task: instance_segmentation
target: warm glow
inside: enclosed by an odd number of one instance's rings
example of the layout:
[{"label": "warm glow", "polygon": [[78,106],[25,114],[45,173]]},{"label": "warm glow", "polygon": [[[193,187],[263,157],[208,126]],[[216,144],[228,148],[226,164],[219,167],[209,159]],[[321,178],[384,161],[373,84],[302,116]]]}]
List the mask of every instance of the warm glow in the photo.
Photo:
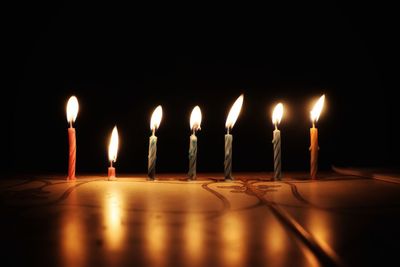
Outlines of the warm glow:
[{"label": "warm glow", "polygon": [[206,229],[204,229],[204,216],[190,212],[185,215],[185,223],[183,228],[184,246],[183,255],[185,256],[186,262],[185,266],[204,266],[204,264],[201,264],[204,259],[206,253],[205,243],[204,233]]},{"label": "warm glow", "polygon": [[124,237],[123,216],[123,204],[120,194],[119,196],[118,192],[113,192],[113,191],[108,193],[105,199],[104,211],[105,235],[105,239],[107,248],[114,250],[120,250],[124,247],[122,246]]},{"label": "warm glow", "polygon": [[313,122],[317,122],[319,118],[321,112],[324,105],[325,95],[322,95],[316,103],[310,113],[311,115],[311,119]]},{"label": "warm glow", "polygon": [[193,131],[199,130],[201,129],[201,125],[202,117],[201,111],[199,107],[200,106],[196,106],[192,111],[190,118],[190,129],[195,130]]},{"label": "warm glow", "polygon": [[234,125],[240,113],[243,102],[243,93],[235,102],[229,112],[226,122],[226,128],[233,128]]},{"label": "warm glow", "polygon": [[144,244],[145,248],[144,252],[148,256],[149,260],[149,266],[165,266],[168,258],[168,252],[170,247],[168,247],[168,236],[172,236],[172,233],[168,232],[167,229],[168,224],[166,222],[164,218],[168,216],[163,216],[163,214],[159,214],[152,212],[146,212],[147,216],[145,217],[144,232],[144,236],[145,240]]},{"label": "warm glow", "polygon": [[222,229],[219,229],[220,235],[219,239],[221,244],[219,248],[224,266],[244,266],[247,251],[246,250],[247,246],[246,241],[248,237],[246,234],[250,232],[246,227],[244,218],[237,213],[231,213],[221,217],[221,225]]},{"label": "warm glow", "polygon": [[68,101],[66,110],[67,116],[67,121],[70,123],[75,122],[79,110],[79,106],[77,98],[75,96],[71,96]]},{"label": "warm glow", "polygon": [[117,127],[115,126],[112,132],[110,141],[109,146],[108,153],[109,161],[116,162],[118,149],[119,140]]},{"label": "warm glow", "polygon": [[282,118],[283,112],[283,107],[282,103],[278,103],[275,107],[273,112],[272,119],[273,124],[277,125],[278,124],[279,124]]},{"label": "warm glow", "polygon": [[[60,238],[55,239],[61,242],[61,257],[66,266],[84,266],[87,259],[88,252],[87,239],[87,234],[85,224],[85,214],[73,208],[68,208],[63,211],[60,221],[60,224],[58,228],[60,234]],[[76,190],[72,190],[65,202],[69,204],[68,207],[75,207],[79,202]]]},{"label": "warm glow", "polygon": [[154,111],[151,117],[150,128],[151,130],[155,130],[158,129],[159,126],[162,118],[162,107],[159,105]]}]

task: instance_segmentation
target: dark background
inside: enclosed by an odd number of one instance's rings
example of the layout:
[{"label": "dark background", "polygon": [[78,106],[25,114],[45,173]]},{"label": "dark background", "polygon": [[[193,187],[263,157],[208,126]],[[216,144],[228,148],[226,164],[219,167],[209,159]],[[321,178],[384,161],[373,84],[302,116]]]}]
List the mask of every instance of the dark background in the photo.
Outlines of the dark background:
[{"label": "dark background", "polygon": [[224,125],[230,106],[241,93],[245,94],[244,106],[234,129],[234,171],[272,171],[272,134],[271,111],[276,102],[282,101],[286,108],[281,125],[283,170],[307,170],[309,165],[309,105],[322,94],[326,93],[326,106],[317,125],[320,133],[320,167],[328,170],[331,165],[373,167],[397,167],[399,163],[398,117],[396,85],[390,82],[395,30],[390,7],[377,3],[340,4],[332,1],[288,3],[265,3],[261,6],[227,4],[223,6],[209,5],[194,2],[189,5],[156,4],[88,3],[68,1],[62,3],[16,3],[8,9],[3,38],[6,68],[1,108],[4,115],[2,127],[3,139],[1,165],[4,173],[66,173],[68,147],[65,108],[68,97],[73,94],[79,98],[80,110],[75,126],[77,133],[77,172],[107,172],[107,145],[112,128],[116,123],[120,133],[120,148],[116,165],[119,172],[146,172],[150,114],[159,103],[163,106],[164,116],[159,130],[157,172],[186,172],[189,137],[189,115],[194,105],[200,105],[203,113],[202,129],[199,133],[198,172],[223,171]]}]

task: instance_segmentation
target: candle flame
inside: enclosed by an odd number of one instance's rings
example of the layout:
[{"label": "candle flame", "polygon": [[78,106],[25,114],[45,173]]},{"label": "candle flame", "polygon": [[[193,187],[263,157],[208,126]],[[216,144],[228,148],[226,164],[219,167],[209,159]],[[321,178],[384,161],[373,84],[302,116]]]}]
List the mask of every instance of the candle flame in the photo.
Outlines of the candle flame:
[{"label": "candle flame", "polygon": [[67,121],[70,123],[75,122],[79,110],[79,106],[77,98],[75,96],[71,96],[68,101],[67,104],[66,112],[67,114]]},{"label": "candle flame", "polygon": [[153,112],[152,116],[151,117],[150,128],[151,130],[155,130],[158,129],[159,126],[162,118],[162,108],[160,104]]},{"label": "candle flame", "polygon": [[273,112],[272,119],[273,124],[277,125],[278,124],[279,124],[282,118],[283,114],[283,105],[282,103],[278,103],[275,107]]},{"label": "candle flame", "polygon": [[202,115],[199,106],[195,106],[197,107],[194,107],[191,113],[190,120],[190,129],[194,130],[195,131],[200,130],[201,128]]},{"label": "candle flame", "polygon": [[319,118],[321,112],[324,105],[325,95],[322,95],[316,103],[310,113],[311,114],[311,118],[312,122],[317,122]]},{"label": "candle flame", "polygon": [[239,97],[235,102],[231,108],[226,121],[226,128],[233,128],[234,125],[240,113],[243,102],[243,98],[244,98],[243,94],[239,96]]},{"label": "candle flame", "polygon": [[114,162],[116,162],[118,149],[119,142],[118,131],[116,125],[113,129],[110,140],[108,152],[109,161]]}]

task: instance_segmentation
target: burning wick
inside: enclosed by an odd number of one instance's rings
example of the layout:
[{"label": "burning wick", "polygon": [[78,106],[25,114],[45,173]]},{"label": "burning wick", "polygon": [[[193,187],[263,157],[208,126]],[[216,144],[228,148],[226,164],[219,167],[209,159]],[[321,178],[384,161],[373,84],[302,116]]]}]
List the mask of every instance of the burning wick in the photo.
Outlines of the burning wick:
[{"label": "burning wick", "polygon": [[116,180],[116,171],[114,167],[113,166],[113,162],[116,162],[118,149],[119,141],[118,131],[116,125],[113,129],[110,140],[108,151],[108,157],[110,162],[110,166],[108,169],[108,180]]}]

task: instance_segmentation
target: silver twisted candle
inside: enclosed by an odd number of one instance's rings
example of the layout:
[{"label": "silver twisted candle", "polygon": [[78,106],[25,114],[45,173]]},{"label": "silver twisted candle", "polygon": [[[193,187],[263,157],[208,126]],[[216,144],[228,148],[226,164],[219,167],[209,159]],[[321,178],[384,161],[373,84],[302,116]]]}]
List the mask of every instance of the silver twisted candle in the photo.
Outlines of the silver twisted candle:
[{"label": "silver twisted candle", "polygon": [[190,137],[189,156],[189,169],[188,173],[189,179],[190,179],[194,180],[196,177],[196,173],[197,155],[197,138],[195,135],[195,133],[193,133]]},{"label": "silver twisted candle", "polygon": [[157,138],[155,135],[155,130],[159,127],[162,117],[162,107],[158,106],[154,111],[152,115],[150,125],[150,129],[152,130],[152,134],[149,139],[149,143],[148,162],[148,176],[150,180],[154,180],[155,179],[155,175],[157,147]]},{"label": "silver twisted candle", "polygon": [[230,133],[229,135],[229,129],[228,132],[225,136],[225,151],[224,170],[224,175],[225,179],[232,180],[233,180],[232,173],[232,145],[233,137]]},{"label": "silver twisted candle", "polygon": [[155,171],[156,163],[157,145],[157,138],[154,134],[154,132],[153,130],[153,134],[149,139],[149,144],[148,163],[148,177],[151,179],[155,179]]},{"label": "silver twisted candle", "polygon": [[280,103],[278,103],[275,108],[272,115],[272,121],[275,126],[275,130],[273,132],[273,137],[272,144],[273,142],[274,162],[274,179],[281,179],[281,136],[280,132],[277,127],[281,120],[283,113],[283,105]]},{"label": "silver twisted candle", "polygon": [[273,137],[272,144],[273,142],[274,160],[274,179],[281,179],[281,139],[280,132],[277,128],[273,133]]},{"label": "silver twisted candle", "polygon": [[198,105],[192,111],[190,118],[190,127],[192,131],[192,135],[190,136],[189,155],[189,169],[188,173],[189,179],[193,180],[196,179],[196,175],[197,155],[197,142],[196,131],[201,129],[200,127],[202,118],[201,111]]},{"label": "silver twisted candle", "polygon": [[225,126],[227,130],[227,134],[225,136],[225,148],[224,169],[224,176],[226,180],[233,180],[232,173],[232,148],[233,136],[229,133],[230,129],[232,129],[240,113],[243,102],[243,95],[241,95],[235,102],[232,107],[228,115]]}]

